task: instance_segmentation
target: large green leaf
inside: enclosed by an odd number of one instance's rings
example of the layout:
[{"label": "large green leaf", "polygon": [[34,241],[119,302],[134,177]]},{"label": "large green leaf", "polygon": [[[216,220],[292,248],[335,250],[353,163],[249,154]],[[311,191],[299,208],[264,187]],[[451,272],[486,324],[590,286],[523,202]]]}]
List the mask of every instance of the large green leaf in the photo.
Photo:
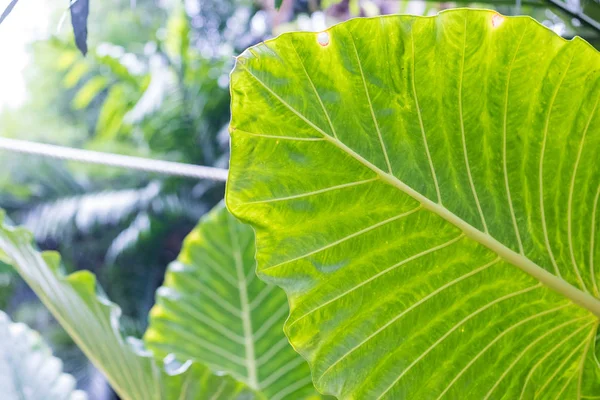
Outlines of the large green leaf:
[{"label": "large green leaf", "polygon": [[23,278],[97,368],[103,371],[111,385],[122,398],[128,400],[213,399],[250,399],[256,396],[246,386],[228,376],[213,374],[207,367],[187,361],[181,362],[170,356],[159,362],[136,340],[122,337],[119,328],[120,309],[99,292],[94,275],[87,271],[81,271],[65,276],[61,273],[59,255],[54,252],[39,253],[31,244],[32,238],[30,233],[21,228],[11,228],[0,221],[0,250],[3,260],[12,263]]},{"label": "large green leaf", "polygon": [[145,341],[149,349],[162,356],[173,354],[183,360],[191,359],[209,365],[214,371],[225,371],[271,399],[296,399],[317,398],[307,363],[293,350],[283,332],[283,325],[289,311],[285,293],[274,285],[268,285],[256,278],[254,254],[254,235],[252,228],[237,221],[220,205],[202,219],[195,229],[187,236],[178,259],[169,266],[164,284],[157,292],[157,305],[152,309],[149,329],[145,335]]},{"label": "large green leaf", "polygon": [[52,352],[37,332],[30,329],[25,324],[12,322],[4,312],[0,311],[0,395],[3,400],[36,400],[40,399],[55,400],[84,400],[88,398],[83,392],[75,390],[76,382],[73,376],[62,372],[62,362],[57,358],[52,356]]},{"label": "large green leaf", "polygon": [[452,10],[433,17],[394,16],[353,20],[320,33],[290,33],[251,48],[239,57],[232,78],[232,154],[227,200],[230,211],[256,228],[258,273],[287,290],[291,312],[285,328],[293,346],[310,362],[317,390],[347,398],[369,399],[592,398],[600,397],[600,364],[594,349],[600,311],[598,280],[600,273],[599,170],[596,165],[600,148],[600,54],[580,38],[567,42],[528,17],[505,18],[491,11]]}]

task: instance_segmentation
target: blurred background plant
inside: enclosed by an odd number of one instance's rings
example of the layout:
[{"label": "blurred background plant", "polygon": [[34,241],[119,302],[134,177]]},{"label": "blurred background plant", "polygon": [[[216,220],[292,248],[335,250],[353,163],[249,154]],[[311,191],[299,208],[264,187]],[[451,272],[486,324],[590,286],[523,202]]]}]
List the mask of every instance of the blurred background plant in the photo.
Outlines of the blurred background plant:
[{"label": "blurred background plant", "polygon": [[[16,37],[8,37],[11,32],[21,36],[17,42],[27,46],[27,61],[23,71],[2,72],[0,84],[25,79],[25,92],[0,90],[0,136],[208,166],[227,167],[229,106],[228,75],[236,55],[252,44],[289,30],[320,30],[351,17],[398,13],[429,15],[457,6],[493,8],[506,15],[529,14],[565,38],[579,35],[599,47],[600,5],[597,0],[453,2],[372,0],[284,0],[277,10],[274,0],[120,0],[92,1],[90,5],[88,52],[85,58],[76,48],[70,30],[62,23],[67,10],[22,0],[0,28],[0,47],[3,63],[10,63]],[[129,335],[140,337],[144,332],[156,289],[162,282],[166,265],[177,256],[183,239],[200,217],[223,197],[224,184],[170,177],[104,167],[70,163],[2,152],[3,168],[0,172],[0,204],[16,224],[23,224],[33,231],[39,248],[59,250],[69,270],[88,269],[96,273],[108,296],[123,308],[123,323]],[[80,388],[86,390],[92,399],[114,399],[114,394],[23,282],[5,265],[0,263],[0,305],[14,320],[25,322],[42,333],[65,364],[65,370],[76,377]],[[32,35],[25,21],[38,21],[43,18],[46,27]]]}]

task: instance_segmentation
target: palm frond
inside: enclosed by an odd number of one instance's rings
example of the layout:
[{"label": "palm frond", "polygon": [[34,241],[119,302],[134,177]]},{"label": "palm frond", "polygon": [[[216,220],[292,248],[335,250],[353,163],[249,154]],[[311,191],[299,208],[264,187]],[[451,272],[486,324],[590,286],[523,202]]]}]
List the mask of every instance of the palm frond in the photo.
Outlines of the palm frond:
[{"label": "palm frond", "polygon": [[152,201],[160,192],[160,184],[154,182],[143,188],[139,189],[128,189],[90,193],[75,195],[40,203],[27,210],[17,213],[16,219],[33,232],[37,241],[42,242],[50,239],[55,240],[64,240],[73,237],[77,234],[88,234],[95,228],[99,226],[113,226],[124,222],[140,211],[148,208]]}]

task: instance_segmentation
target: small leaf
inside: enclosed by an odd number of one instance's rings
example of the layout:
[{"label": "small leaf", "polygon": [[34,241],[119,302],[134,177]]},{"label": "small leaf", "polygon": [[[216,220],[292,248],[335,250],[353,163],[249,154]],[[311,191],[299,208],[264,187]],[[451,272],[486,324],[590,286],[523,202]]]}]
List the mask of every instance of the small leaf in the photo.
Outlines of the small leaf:
[{"label": "small leaf", "polygon": [[282,5],[283,1],[284,0],[275,0],[275,9],[278,10],[279,10]]},{"label": "small leaf", "polygon": [[56,62],[57,68],[62,71],[72,67],[74,63],[78,60],[79,56],[78,52],[75,50],[67,49],[63,49],[58,58]]},{"label": "small leaf", "polygon": [[157,292],[156,304],[150,314],[150,324],[145,336],[146,345],[158,355],[165,356],[171,352],[181,359],[189,359],[209,365],[214,370],[229,373],[270,399],[316,399],[320,397],[313,386],[308,365],[290,346],[283,332],[283,324],[288,314],[287,300],[283,291],[275,286],[267,285],[256,277],[254,255],[254,235],[252,228],[237,221],[223,205],[219,205],[202,219],[197,226],[186,238],[179,258],[168,267],[164,284]]},{"label": "small leaf", "polygon": [[69,70],[64,77],[63,82],[64,87],[68,89],[72,88],[78,84],[83,77],[90,69],[90,64],[85,60],[83,60],[74,64]]},{"label": "small leaf", "polygon": [[87,43],[87,36],[88,34],[87,23],[89,11],[89,0],[75,0],[70,6],[71,21],[75,38],[76,45],[83,55],[86,55],[88,50]]},{"label": "small leaf", "polygon": [[75,109],[82,109],[88,107],[92,100],[102,91],[107,87],[108,83],[108,79],[103,76],[99,75],[93,77],[86,82],[83,86],[77,93],[74,98],[72,104]]},{"label": "small leaf", "polygon": [[98,117],[96,132],[97,138],[103,140],[114,140],[122,131],[128,128],[123,126],[125,115],[131,107],[131,95],[129,87],[122,83],[115,83],[109,90]]}]

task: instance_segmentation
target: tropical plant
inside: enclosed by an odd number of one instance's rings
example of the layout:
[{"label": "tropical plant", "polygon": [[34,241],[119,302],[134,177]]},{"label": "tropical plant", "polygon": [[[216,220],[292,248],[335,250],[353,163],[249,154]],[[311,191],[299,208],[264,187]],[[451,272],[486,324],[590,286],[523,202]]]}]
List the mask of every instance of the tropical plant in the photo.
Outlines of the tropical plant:
[{"label": "tropical plant", "polygon": [[[207,165],[226,164],[227,136],[223,128],[229,117],[228,92],[216,78],[227,75],[230,61],[220,56],[203,58],[190,42],[192,35],[187,18],[178,7],[164,23],[168,39],[153,41],[157,26],[141,36],[136,15],[129,10],[120,10],[118,18],[128,29],[135,25],[135,34],[126,38],[119,34],[121,28],[113,25],[113,12],[101,34],[95,33],[87,57],[83,58],[69,40],[53,39],[37,43],[32,47],[34,60],[26,72],[33,77],[28,84],[33,97],[19,112],[3,113],[0,131],[4,135],[22,137],[24,131],[35,140]],[[0,204],[15,222],[31,229],[40,248],[59,250],[68,271],[86,268],[94,272],[110,297],[120,305],[123,311],[122,323],[129,334],[139,337],[147,326],[146,316],[154,301],[154,292],[163,280],[166,265],[176,257],[183,239],[202,215],[223,198],[223,183],[158,176],[117,169],[70,165],[52,160],[23,159],[6,154],[2,156],[6,167],[0,178]],[[11,315],[23,317],[24,310],[37,301],[21,280],[0,271],[0,302]],[[65,360],[65,369],[74,374],[84,389],[93,378],[75,357],[68,357],[53,343],[54,350]],[[26,321],[47,336],[53,335],[54,325],[48,324],[48,330],[26,317]],[[138,1],[137,12],[143,13],[142,1]],[[149,20],[164,10],[156,9]],[[112,4],[102,6],[112,11]],[[166,85],[159,85],[166,75]],[[92,33],[98,30],[92,23]],[[164,63],[167,56],[172,64]]]},{"label": "tropical plant", "polygon": [[[319,33],[290,34],[249,49],[239,58],[233,75],[232,170],[227,202],[236,215],[256,228],[260,276],[285,288],[292,310],[285,329],[294,347],[309,361],[318,390],[344,398],[593,398],[600,397],[599,295],[597,285],[599,175],[593,163],[598,147],[599,55],[579,38],[568,43],[526,18],[505,18],[493,12],[452,11],[431,19],[399,16],[349,22]],[[38,253],[24,229],[0,226],[0,249],[124,399],[169,398],[318,398],[305,360],[292,351],[280,328],[289,310],[282,291],[255,278],[253,234],[249,227],[236,223],[223,208],[214,211],[189,235],[179,259],[170,266],[142,342],[124,334],[142,332],[154,289],[162,278],[164,249],[179,246],[181,237],[169,238],[171,232],[181,233],[222,196],[222,186],[159,179],[123,180],[122,174],[92,173],[104,181],[92,184],[64,169],[55,183],[53,170],[29,168],[54,179],[32,190],[16,185],[12,176],[2,183],[18,196],[3,200],[16,220],[31,227],[40,243],[59,241],[69,269],[117,261],[129,267],[128,253],[136,253],[132,268],[112,268],[103,273],[112,294],[136,286],[137,310],[121,315],[86,270],[63,276],[56,253]],[[241,0],[251,14],[223,19],[235,2],[205,2],[196,16],[192,2],[170,14],[166,36],[134,50],[114,44],[92,44],[89,57],[81,60],[72,45],[57,59],[67,95],[57,96],[55,110],[75,127],[89,130],[85,146],[139,152],[182,161],[225,166],[228,146],[222,128],[228,118],[224,73],[228,62],[219,51],[233,51],[220,43],[240,34],[233,20],[247,23],[257,8]],[[389,2],[343,2],[341,16],[382,12]],[[79,237],[101,227],[101,257],[80,246]],[[10,286],[13,277],[1,268],[0,285]],[[289,14],[315,7],[313,2],[300,2]],[[206,23],[211,34],[199,40],[197,27]],[[254,27],[267,17],[261,11],[252,17]],[[270,34],[267,27],[250,40]]]},{"label": "tropical plant", "polygon": [[0,311],[0,393],[4,399],[11,399],[34,400],[40,399],[57,400],[61,399],[76,400],[87,400],[85,393],[75,390],[76,383],[73,377],[62,372],[62,364],[60,360],[53,356],[50,349],[37,332],[30,329],[25,324],[12,322],[6,314]]},{"label": "tropical plant", "polygon": [[54,252],[39,253],[31,244],[32,235],[22,228],[0,227],[0,245],[5,261],[11,263],[89,358],[107,377],[113,387],[123,399],[225,399],[244,398],[295,399],[320,397],[312,386],[308,364],[290,348],[281,328],[288,310],[285,296],[283,292],[254,278],[254,237],[251,228],[234,220],[222,205],[204,217],[187,239],[178,261],[171,265],[164,285],[157,292],[157,304],[151,313],[150,325],[143,342],[133,338],[124,338],[119,327],[120,308],[108,300],[96,283],[95,276],[87,271],[79,271],[67,276],[62,275],[58,254]]},{"label": "tropical plant", "polygon": [[232,376],[273,400],[286,398],[299,399],[318,396],[313,386],[308,365],[289,345],[282,328],[288,313],[288,305],[284,292],[273,285],[267,285],[256,277],[254,255],[254,234],[251,228],[238,222],[223,206],[218,206],[215,210],[203,217],[196,229],[186,237],[182,250],[177,260],[168,267],[163,286],[157,290],[157,301],[150,313],[150,323],[144,337],[146,345],[160,358],[174,354],[179,360],[193,360],[210,366],[213,370],[229,372]]},{"label": "tropical plant", "polygon": [[378,399],[596,398],[600,397],[599,294],[600,171],[596,165],[600,147],[600,54],[579,37],[568,42],[528,17],[505,17],[491,11],[451,10],[434,17],[393,16],[349,21],[320,33],[288,33],[251,48],[239,57],[232,75],[232,150],[226,203],[234,215],[255,227],[259,276],[285,290],[292,310],[284,328],[294,348],[309,362],[317,390],[343,398]]},{"label": "tropical plant", "polygon": [[[17,110],[0,110],[0,135],[76,147],[207,165],[225,166],[228,160],[226,123],[229,119],[229,98],[226,79],[233,62],[232,53],[207,52],[208,41],[201,28],[191,26],[190,21],[198,22],[206,7],[183,13],[181,4],[138,0],[134,9],[128,2],[112,0],[91,5],[89,51],[85,59],[75,47],[68,27],[63,27],[58,36],[32,44],[30,51],[31,60],[26,69],[28,100]],[[223,198],[224,184],[179,178],[51,160],[42,160],[3,153],[3,170],[0,174],[0,205],[15,222],[31,229],[40,248],[60,251],[67,272],[85,268],[93,271],[110,298],[120,305],[123,312],[121,324],[127,334],[140,338],[147,326],[147,315],[154,302],[154,292],[164,279],[165,266],[177,256],[182,242],[201,216]],[[76,377],[79,387],[103,399],[117,398],[101,394],[110,392],[101,384],[101,378],[51,317],[43,314],[44,308],[18,276],[0,269],[0,306],[14,318],[28,323],[46,337],[55,352],[65,363],[65,369]],[[56,22],[51,22],[49,35],[55,33]],[[236,29],[245,28],[237,17]],[[219,46],[228,47],[227,41],[220,41]],[[210,44],[218,50],[211,35]]]}]

